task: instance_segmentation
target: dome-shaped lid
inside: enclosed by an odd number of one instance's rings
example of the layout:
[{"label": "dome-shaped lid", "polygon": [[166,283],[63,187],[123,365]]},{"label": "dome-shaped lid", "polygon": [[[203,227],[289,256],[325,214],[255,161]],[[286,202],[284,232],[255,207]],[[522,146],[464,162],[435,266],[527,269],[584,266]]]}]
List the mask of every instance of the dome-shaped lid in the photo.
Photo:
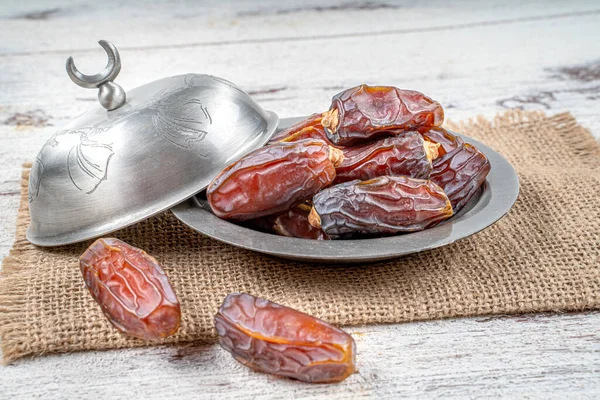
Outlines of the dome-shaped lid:
[{"label": "dome-shaped lid", "polygon": [[109,42],[101,41],[110,58],[105,71],[93,76],[86,76],[77,71],[71,58],[67,62],[67,71],[74,82],[84,87],[99,87],[100,104],[79,117],[53,135],[40,151],[32,168],[29,183],[29,201],[31,221],[26,237],[33,243],[44,246],[62,245],[97,237],[138,222],[173,206],[201,191],[224,167],[267,142],[277,126],[278,118],[274,113],[263,110],[250,96],[228,81],[209,75],[188,74],[158,80],[126,92],[112,81],[120,68],[118,52]]}]

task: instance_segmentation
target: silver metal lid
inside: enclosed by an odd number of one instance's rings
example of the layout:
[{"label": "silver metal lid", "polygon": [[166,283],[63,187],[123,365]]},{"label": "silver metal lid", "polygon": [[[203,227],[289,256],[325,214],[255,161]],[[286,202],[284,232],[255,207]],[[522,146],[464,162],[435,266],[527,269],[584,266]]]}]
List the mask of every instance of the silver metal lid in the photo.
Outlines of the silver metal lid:
[{"label": "silver metal lid", "polygon": [[83,75],[76,69],[71,57],[67,62],[67,70],[71,79],[82,87],[99,88],[99,105],[79,117],[53,135],[40,151],[32,168],[29,183],[29,202],[31,221],[26,237],[34,244],[44,246],[64,245],[104,235],[140,221],[172,207],[202,190],[224,167],[267,142],[277,126],[279,119],[276,114],[264,110],[247,94],[230,82],[214,76],[194,74],[176,76],[152,82],[126,92],[114,82],[120,68],[120,59],[116,48],[108,42],[99,41],[109,56],[109,63],[102,73],[91,76]]}]

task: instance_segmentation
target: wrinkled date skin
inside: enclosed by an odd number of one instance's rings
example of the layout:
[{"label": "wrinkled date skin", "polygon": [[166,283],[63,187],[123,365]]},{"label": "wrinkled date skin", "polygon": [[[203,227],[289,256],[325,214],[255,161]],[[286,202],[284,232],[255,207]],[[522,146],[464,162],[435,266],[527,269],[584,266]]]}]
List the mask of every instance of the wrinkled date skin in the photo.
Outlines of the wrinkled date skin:
[{"label": "wrinkled date skin", "polygon": [[332,143],[343,146],[353,145],[384,135],[398,134],[403,132],[420,128],[440,126],[443,122],[444,114],[441,104],[419,92],[399,89],[394,87],[361,85],[344,91],[333,97],[330,110],[324,113],[321,123]]},{"label": "wrinkled date skin", "polygon": [[306,119],[283,130],[273,135],[269,142],[269,144],[281,141],[295,134],[308,127],[314,127],[316,131],[323,131],[324,135],[324,129],[321,124],[322,114],[316,113],[310,116]]},{"label": "wrinkled date skin", "polygon": [[322,229],[332,239],[363,235],[387,235],[402,232],[420,231],[452,216],[453,212],[450,201],[442,189],[432,181],[403,177],[382,176],[368,181],[351,181],[327,188],[313,196],[313,208],[309,216],[309,221],[314,227]]},{"label": "wrinkled date skin", "polygon": [[328,238],[323,231],[312,226],[308,221],[308,216],[312,206],[305,204],[300,204],[287,211],[278,215],[274,220],[273,229],[279,235],[306,239],[321,240],[327,240]]},{"label": "wrinkled date skin", "polygon": [[444,157],[446,154],[450,154],[460,148],[464,142],[461,138],[452,134],[445,129],[440,127],[422,131],[421,133],[424,138],[432,143],[439,144],[438,151],[439,157],[434,160],[434,165],[444,161]]},{"label": "wrinkled date skin", "polygon": [[181,315],[180,304],[163,270],[156,260],[143,251],[117,239],[103,238],[94,242],[80,257],[80,267],[87,287],[94,300],[100,305],[103,312],[110,322],[119,330],[129,335],[146,340],[160,339],[174,334],[179,330]]},{"label": "wrinkled date skin", "polygon": [[430,179],[444,189],[452,204],[455,213],[461,209],[477,191],[485,180],[489,172],[491,167],[489,162],[483,153],[473,146],[467,143],[463,143],[458,149],[447,154],[442,162],[435,165]]},{"label": "wrinkled date skin", "polygon": [[317,139],[322,140],[329,144],[329,145],[337,148],[341,148],[341,146],[336,146],[330,142],[325,132],[323,127],[319,125],[320,126],[310,126],[303,129],[297,132],[292,134],[281,140],[281,142],[293,142],[306,139]]},{"label": "wrinkled date skin", "polygon": [[438,154],[437,149],[438,145],[424,140],[419,133],[411,131],[398,136],[385,138],[373,141],[360,146],[352,147],[343,149],[344,159],[341,165],[336,168],[336,177],[334,184],[355,180],[368,180],[380,176],[388,175],[393,176],[405,175],[415,178],[428,179],[432,169],[432,159],[436,158]]},{"label": "wrinkled date skin", "polygon": [[264,372],[314,383],[340,382],[355,372],[355,343],[351,336],[338,328],[306,314],[284,306],[243,293],[235,293],[227,296],[215,317],[215,323],[221,346],[233,355],[236,360],[249,367]]},{"label": "wrinkled date skin", "polygon": [[257,150],[224,169],[209,185],[207,191],[207,199],[214,213],[220,218],[241,221],[272,214],[287,210],[295,204],[312,196],[335,179],[335,166],[342,162],[343,156],[340,150],[334,148],[319,140],[303,140],[297,142],[272,144]]},{"label": "wrinkled date skin", "polygon": [[312,206],[306,203],[301,203],[288,210],[278,214],[270,215],[265,216],[245,221],[240,222],[241,225],[258,231],[290,237],[318,240],[328,240],[328,238],[322,230],[313,227],[308,221],[308,216]]}]

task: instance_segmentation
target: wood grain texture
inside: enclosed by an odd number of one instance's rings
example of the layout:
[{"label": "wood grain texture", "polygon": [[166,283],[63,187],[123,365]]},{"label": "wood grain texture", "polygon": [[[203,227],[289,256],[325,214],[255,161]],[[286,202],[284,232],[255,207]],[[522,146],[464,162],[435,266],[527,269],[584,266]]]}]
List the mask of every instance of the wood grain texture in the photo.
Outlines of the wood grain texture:
[{"label": "wood grain texture", "polygon": [[96,398],[100,394],[105,398],[252,398],[285,399],[296,397],[318,397],[344,399],[368,396],[376,398],[448,398],[507,397],[559,398],[572,397],[593,398],[600,395],[599,374],[600,335],[597,328],[600,323],[600,314],[587,314],[552,316],[546,315],[452,320],[347,329],[356,340],[359,372],[340,384],[312,385],[255,372],[240,364],[218,346],[208,345],[165,347],[42,357],[33,361],[24,361],[2,369],[3,396],[29,398],[43,395],[64,398]]},{"label": "wood grain texture", "polygon": [[[357,83],[384,83],[423,91],[444,104],[448,119],[460,120],[481,114],[489,117],[508,108],[537,109],[552,113],[569,111],[600,139],[600,5],[594,1],[455,1],[404,2],[388,1],[311,1],[216,2],[147,2],[143,8],[114,0],[102,2],[76,0],[23,2],[10,0],[0,7],[0,114],[0,259],[6,255],[13,240],[22,162],[32,159],[51,134],[95,101],[96,93],[73,86],[64,73],[64,60],[71,54],[84,72],[93,73],[105,66],[105,53],[94,43],[101,38],[113,41],[120,49],[124,67],[117,81],[126,89],[166,76],[189,72],[211,73],[230,79],[252,94],[265,107],[284,117],[306,114],[326,108],[333,93]],[[168,347],[44,357],[0,368],[1,398],[53,397],[57,398],[138,397],[252,397],[279,398],[325,396],[330,398],[381,397],[532,397],[536,398],[595,397],[600,396],[600,313],[438,321],[350,329],[358,344],[360,373],[340,385],[311,386],[254,373],[237,364],[217,346]]]}]

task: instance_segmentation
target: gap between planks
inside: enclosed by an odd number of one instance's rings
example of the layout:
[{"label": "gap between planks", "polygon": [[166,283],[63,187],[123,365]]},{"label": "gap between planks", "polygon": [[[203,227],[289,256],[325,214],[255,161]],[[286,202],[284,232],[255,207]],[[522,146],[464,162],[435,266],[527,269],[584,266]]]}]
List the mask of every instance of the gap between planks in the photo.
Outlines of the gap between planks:
[{"label": "gap between planks", "polygon": [[[513,24],[540,21],[552,20],[600,15],[600,9],[571,12],[506,19],[471,22],[467,23],[403,29],[394,29],[366,32],[353,32],[329,34],[298,36],[293,36],[232,40],[198,42],[151,46],[124,46],[119,50],[143,51],[147,50],[178,49],[247,44],[257,44],[279,42],[293,42],[343,39],[355,37],[371,37],[391,35],[459,30],[472,28]],[[96,52],[97,48],[92,48],[57,50],[50,50],[15,52],[1,53],[0,58],[36,55],[62,54]]]}]

